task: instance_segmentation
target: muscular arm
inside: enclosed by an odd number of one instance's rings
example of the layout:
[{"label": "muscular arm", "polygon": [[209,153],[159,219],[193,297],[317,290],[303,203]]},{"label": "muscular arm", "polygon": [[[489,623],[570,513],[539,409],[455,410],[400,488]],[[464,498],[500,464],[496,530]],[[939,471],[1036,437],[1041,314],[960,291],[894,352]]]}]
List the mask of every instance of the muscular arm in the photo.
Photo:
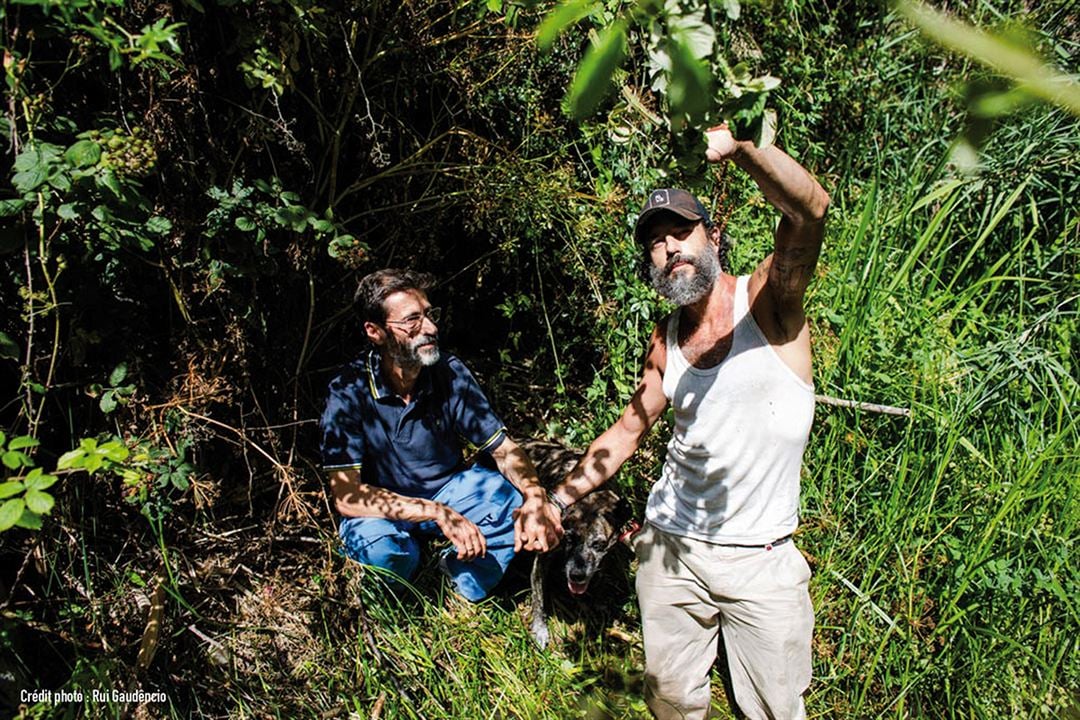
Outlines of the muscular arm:
[{"label": "muscular arm", "polygon": [[752,296],[765,289],[768,318],[775,321],[776,338],[780,343],[792,341],[801,333],[804,323],[803,298],[814,272],[824,236],[824,223],[830,197],[817,181],[796,161],[777,147],[756,148],[751,142],[735,142],[726,128],[721,127],[707,132],[708,147],[707,158],[714,163],[729,159],[753,178],[768,201],[783,214],[776,231],[774,252],[761,263],[755,273],[751,288]]},{"label": "muscular arm", "polygon": [[483,556],[486,551],[486,541],[478,527],[459,513],[446,506],[431,500],[404,496],[385,489],[361,482],[358,469],[334,470],[330,474],[331,488],[337,510],[343,517],[372,517],[415,522],[434,521],[443,533],[453,544],[457,550],[459,559],[468,560]]},{"label": "muscular arm", "polygon": [[663,373],[666,360],[665,323],[661,323],[654,330],[649,343],[642,379],[629,403],[618,420],[593,442],[578,464],[554,491],[562,501],[569,505],[610,479],[639,446],[643,437],[667,407],[667,400],[663,393]]},{"label": "muscular arm", "polygon": [[529,457],[516,442],[507,437],[491,452],[501,474],[509,480],[523,494],[523,505],[515,514],[515,552],[523,548],[545,552],[556,545],[563,532],[557,511],[547,503],[545,492],[538,480],[535,468]]}]

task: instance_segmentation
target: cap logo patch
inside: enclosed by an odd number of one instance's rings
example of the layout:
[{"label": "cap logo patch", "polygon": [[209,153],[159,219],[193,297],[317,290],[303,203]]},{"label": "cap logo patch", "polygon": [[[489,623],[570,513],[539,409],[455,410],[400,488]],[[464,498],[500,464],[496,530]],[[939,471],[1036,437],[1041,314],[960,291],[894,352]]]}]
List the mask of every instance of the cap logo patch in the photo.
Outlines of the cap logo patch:
[{"label": "cap logo patch", "polygon": [[653,206],[664,205],[668,205],[670,202],[669,194],[668,190],[656,190],[652,196],[651,203]]}]

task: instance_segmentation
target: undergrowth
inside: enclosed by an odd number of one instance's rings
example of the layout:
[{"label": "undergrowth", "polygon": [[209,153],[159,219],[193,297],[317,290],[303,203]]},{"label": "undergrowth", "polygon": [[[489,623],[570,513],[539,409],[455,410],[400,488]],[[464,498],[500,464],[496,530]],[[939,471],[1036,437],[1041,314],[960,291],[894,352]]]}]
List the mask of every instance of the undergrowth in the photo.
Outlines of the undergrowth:
[{"label": "undergrowth", "polygon": [[[354,13],[290,2],[186,3],[156,27],[158,8],[132,2],[115,13],[144,42],[128,45],[104,16],[111,3],[91,1],[82,17],[36,2],[4,15],[13,169],[3,201],[2,368],[14,388],[3,409],[8,486],[41,521],[0,534],[0,705],[20,717],[643,718],[641,643],[629,552],[620,546],[584,602],[552,591],[554,646],[540,652],[526,633],[527,568],[517,567],[491,599],[473,607],[452,598],[430,562],[411,590],[396,593],[340,556],[313,432],[327,378],[359,349],[360,333],[345,308],[358,276],[380,265],[414,265],[441,277],[435,300],[448,308],[443,343],[470,362],[515,435],[548,435],[582,447],[614,419],[634,387],[647,335],[665,310],[643,281],[629,225],[646,190],[685,179],[661,174],[668,153],[649,115],[657,110],[642,57],[631,56],[619,82],[633,90],[579,126],[566,121],[559,104],[589,28],[566,34],[548,55],[537,55],[529,34],[538,16],[509,4],[361,4]],[[833,199],[819,272],[808,297],[818,395],[896,408],[900,414],[819,403],[804,466],[800,547],[814,568],[814,680],[806,700],[810,717],[1076,717],[1080,711],[1080,581],[1073,553],[1078,521],[1080,297],[1079,130],[1077,119],[1045,105],[1026,105],[982,128],[977,164],[956,147],[974,123],[964,104],[972,86],[1001,81],[965,60],[932,48],[879,4],[792,2],[744,6],[741,21],[719,29],[720,40],[780,79],[780,143],[822,179]],[[733,168],[694,184],[733,238],[732,271],[748,272],[768,249],[776,214]],[[1045,3],[1027,15],[1034,43],[1075,74],[1078,18],[1069,3]],[[661,463],[670,424],[663,419],[614,483],[639,511]],[[958,12],[984,26],[1005,27],[1025,9],[1017,3],[968,2]],[[164,704],[90,699],[90,690],[164,691]],[[71,703],[19,700],[20,688],[84,692]],[[731,716],[715,681],[716,713]]]}]

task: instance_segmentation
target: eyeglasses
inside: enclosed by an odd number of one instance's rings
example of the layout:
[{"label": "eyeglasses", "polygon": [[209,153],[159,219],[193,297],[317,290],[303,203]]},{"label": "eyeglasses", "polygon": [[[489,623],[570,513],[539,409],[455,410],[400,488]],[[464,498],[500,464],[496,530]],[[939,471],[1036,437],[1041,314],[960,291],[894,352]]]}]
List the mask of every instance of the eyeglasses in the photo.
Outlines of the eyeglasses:
[{"label": "eyeglasses", "polygon": [[441,317],[441,308],[437,307],[429,307],[422,313],[414,313],[400,320],[387,320],[383,322],[388,325],[396,325],[400,327],[410,334],[417,332],[420,328],[425,317],[433,323],[437,325]]}]

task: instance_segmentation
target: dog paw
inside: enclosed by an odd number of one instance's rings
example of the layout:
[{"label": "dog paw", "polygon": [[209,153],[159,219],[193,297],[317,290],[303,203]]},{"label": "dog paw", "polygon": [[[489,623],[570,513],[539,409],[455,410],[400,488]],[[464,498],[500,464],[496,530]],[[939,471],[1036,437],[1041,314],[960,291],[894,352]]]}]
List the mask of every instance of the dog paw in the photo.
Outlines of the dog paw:
[{"label": "dog paw", "polygon": [[537,622],[533,621],[530,628],[531,634],[534,640],[541,649],[546,649],[550,641],[550,631],[545,622]]}]

